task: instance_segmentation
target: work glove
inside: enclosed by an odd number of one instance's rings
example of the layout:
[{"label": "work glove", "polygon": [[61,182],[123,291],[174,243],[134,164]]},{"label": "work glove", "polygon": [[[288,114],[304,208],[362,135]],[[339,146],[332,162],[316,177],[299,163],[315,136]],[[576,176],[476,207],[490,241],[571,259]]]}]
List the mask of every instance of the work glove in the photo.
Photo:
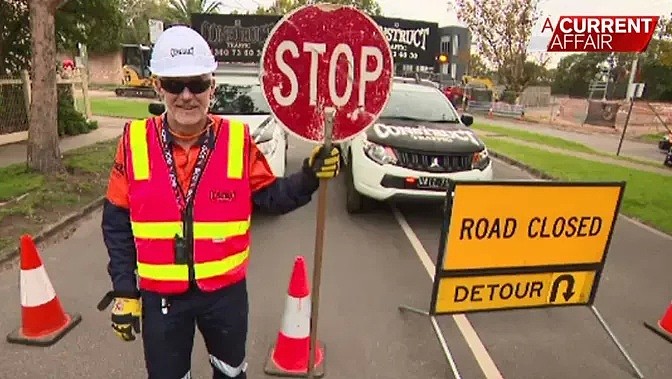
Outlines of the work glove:
[{"label": "work glove", "polygon": [[110,290],[103,298],[98,305],[98,310],[101,311],[107,308],[113,302],[111,317],[112,327],[115,334],[124,341],[134,341],[136,338],[134,333],[140,333],[141,302],[139,294],[120,294]]},{"label": "work glove", "polygon": [[304,167],[308,168],[315,173],[316,177],[320,179],[331,179],[339,174],[341,165],[341,160],[340,147],[334,145],[329,152],[326,150],[323,145],[317,145],[312,151],[309,157],[304,160]]}]

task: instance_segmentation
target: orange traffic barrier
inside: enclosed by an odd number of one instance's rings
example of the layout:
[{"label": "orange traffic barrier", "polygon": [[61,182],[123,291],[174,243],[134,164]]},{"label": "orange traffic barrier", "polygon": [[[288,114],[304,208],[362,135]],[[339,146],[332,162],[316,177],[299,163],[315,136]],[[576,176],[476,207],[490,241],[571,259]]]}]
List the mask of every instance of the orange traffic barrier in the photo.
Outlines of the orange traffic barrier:
[{"label": "orange traffic barrier", "polygon": [[23,235],[20,240],[20,290],[22,322],[20,327],[7,335],[7,342],[17,344],[41,346],[49,346],[54,344],[81,321],[81,316],[77,314],[70,315],[64,311],[43,265],[33,240],[30,235]]},{"label": "orange traffic barrier", "polygon": [[644,322],[645,326],[654,332],[667,340],[672,343],[672,301],[667,308],[665,312],[659,321],[655,323]]},{"label": "orange traffic barrier", "polygon": [[[310,342],[310,327],[311,299],[306,267],[304,257],[298,256],[295,260],[290,280],[281,328],[277,336],[276,344],[271,349],[265,367],[266,374],[274,376],[291,377],[305,377],[308,371]],[[325,358],[324,345],[318,341],[316,348],[313,373],[315,377],[324,377],[324,362]]]}]

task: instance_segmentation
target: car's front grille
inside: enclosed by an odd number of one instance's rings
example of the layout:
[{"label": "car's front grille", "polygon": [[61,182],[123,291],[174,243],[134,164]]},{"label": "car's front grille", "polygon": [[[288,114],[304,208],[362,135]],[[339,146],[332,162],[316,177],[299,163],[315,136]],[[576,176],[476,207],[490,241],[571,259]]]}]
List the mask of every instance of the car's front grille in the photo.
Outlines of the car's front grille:
[{"label": "car's front grille", "polygon": [[402,167],[419,171],[442,173],[447,173],[471,170],[472,160],[472,154],[426,154],[400,149],[393,149],[398,159],[397,165]]}]

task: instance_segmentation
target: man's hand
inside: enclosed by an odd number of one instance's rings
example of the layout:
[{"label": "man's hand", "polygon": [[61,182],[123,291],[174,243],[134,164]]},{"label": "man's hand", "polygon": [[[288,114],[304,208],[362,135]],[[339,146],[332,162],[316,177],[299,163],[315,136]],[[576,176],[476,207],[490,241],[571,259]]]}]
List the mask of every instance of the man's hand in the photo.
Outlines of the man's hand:
[{"label": "man's hand", "polygon": [[112,325],[115,334],[124,341],[134,341],[136,338],[134,333],[140,333],[141,302],[139,295],[117,294],[113,292],[108,292],[98,305],[98,309],[102,311],[112,302],[113,304],[111,317]]},{"label": "man's hand", "polygon": [[340,171],[341,160],[340,149],[338,146],[333,146],[330,151],[326,151],[323,145],[319,145],[313,149],[309,157],[304,161],[304,165],[310,168],[315,174],[318,179],[331,179],[338,175]]}]

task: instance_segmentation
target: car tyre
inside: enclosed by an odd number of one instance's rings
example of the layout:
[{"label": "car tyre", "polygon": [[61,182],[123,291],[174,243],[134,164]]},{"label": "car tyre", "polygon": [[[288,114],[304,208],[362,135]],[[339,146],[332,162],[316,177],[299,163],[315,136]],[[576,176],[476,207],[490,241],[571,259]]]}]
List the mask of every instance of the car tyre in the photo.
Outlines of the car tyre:
[{"label": "car tyre", "polygon": [[352,156],[351,152],[348,152],[347,164],[345,172],[346,186],[346,209],[348,213],[353,214],[357,213],[361,213],[367,210],[368,200],[365,196],[361,195],[356,189],[354,183],[354,176],[353,171]]}]

